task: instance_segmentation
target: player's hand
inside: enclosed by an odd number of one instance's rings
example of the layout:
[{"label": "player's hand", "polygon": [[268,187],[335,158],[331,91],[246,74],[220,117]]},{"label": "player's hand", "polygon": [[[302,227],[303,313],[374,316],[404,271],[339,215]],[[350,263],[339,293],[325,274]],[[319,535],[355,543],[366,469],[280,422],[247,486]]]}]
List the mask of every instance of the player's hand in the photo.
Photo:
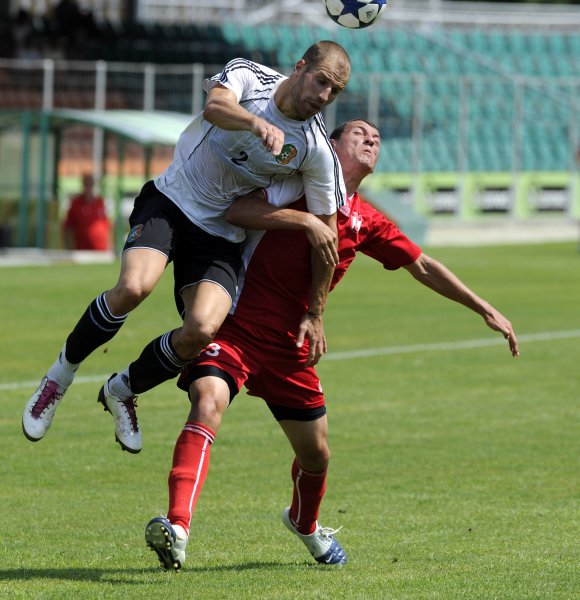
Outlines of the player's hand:
[{"label": "player's hand", "polygon": [[264,147],[275,156],[281,153],[284,143],[284,134],[280,129],[261,118],[257,118],[254,123],[251,132],[262,140]]},{"label": "player's hand", "polygon": [[313,366],[317,364],[322,356],[327,352],[327,343],[323,326],[322,316],[316,316],[306,313],[302,318],[299,327],[296,344],[298,348],[302,347],[305,339],[307,338],[309,342],[309,348],[306,366]]},{"label": "player's hand", "polygon": [[339,263],[339,258],[337,248],[337,236],[335,232],[318,218],[313,214],[308,222],[308,226],[306,233],[308,240],[312,246],[319,255],[324,263],[335,267]]},{"label": "player's hand", "polygon": [[512,356],[516,357],[520,355],[517,338],[510,321],[496,310],[492,308],[488,313],[484,315],[484,319],[487,325],[492,329],[501,333],[508,342]]}]

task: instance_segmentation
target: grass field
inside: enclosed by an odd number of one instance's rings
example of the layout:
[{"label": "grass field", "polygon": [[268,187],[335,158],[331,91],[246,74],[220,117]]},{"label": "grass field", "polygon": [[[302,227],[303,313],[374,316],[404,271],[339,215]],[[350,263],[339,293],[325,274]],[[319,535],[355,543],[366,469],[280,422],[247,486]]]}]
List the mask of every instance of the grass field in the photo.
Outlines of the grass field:
[{"label": "grass field", "polygon": [[331,351],[318,368],[328,399],[333,457],[320,522],[331,527],[344,526],[339,535],[350,562],[341,570],[314,565],[305,548],[281,525],[280,514],[291,498],[291,449],[261,400],[240,395],[229,410],[212,450],[212,465],[193,520],[186,566],[180,574],[163,572],[142,538],[146,522],[167,508],[166,482],[174,444],[188,411],[187,398],[170,382],[138,399],[145,449],[137,456],[122,453],[114,440],[112,421],[95,400],[104,377],[127,364],[149,340],[178,323],[171,302],[171,272],[115,339],[87,360],[58,411],[50,433],[37,445],[26,441],[19,428],[22,408],[61,346],[65,335],[94,295],[114,283],[118,265],[31,267],[0,269],[0,338],[2,347],[0,441],[0,598],[82,599],[214,598],[251,599],[580,599],[578,570],[580,530],[578,522],[580,331],[580,255],[574,243],[484,248],[438,249],[431,252],[512,320],[521,340],[521,357],[513,360],[502,337],[490,331],[478,316],[420,286],[406,272],[388,273],[362,256],[331,298],[325,323]]}]

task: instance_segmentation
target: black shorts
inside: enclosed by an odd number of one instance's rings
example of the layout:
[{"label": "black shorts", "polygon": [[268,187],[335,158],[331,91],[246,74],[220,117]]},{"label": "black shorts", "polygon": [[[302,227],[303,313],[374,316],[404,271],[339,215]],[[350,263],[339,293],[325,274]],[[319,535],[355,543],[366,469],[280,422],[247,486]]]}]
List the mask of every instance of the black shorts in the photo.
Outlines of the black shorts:
[{"label": "black shorts", "polygon": [[314,421],[324,416],[327,411],[325,406],[313,408],[292,408],[270,404],[266,404],[277,421],[289,420],[302,421]]},{"label": "black shorts", "polygon": [[[197,364],[204,358],[201,357],[191,362],[182,370],[177,382],[177,386],[184,391],[189,392],[189,387],[192,382],[201,378],[210,376],[217,377],[224,380],[228,386],[230,393],[230,404],[238,393],[239,389],[234,378],[225,370],[217,366],[210,364]],[[271,404],[267,402],[267,405],[272,414],[277,421],[291,420],[307,422],[316,420],[324,416],[327,412],[326,405],[310,408],[295,408]]]},{"label": "black shorts", "polygon": [[153,181],[148,181],[135,200],[133,210],[129,218],[131,228],[122,252],[137,248],[147,248],[156,250],[166,255],[169,261],[174,261],[175,298],[178,311],[183,314],[183,305],[180,292],[185,287],[204,281],[211,281],[219,285],[234,299],[237,291],[238,274],[241,268],[241,243],[234,243],[220,237],[209,234],[190,221],[184,213],[168,198],[155,187]]}]

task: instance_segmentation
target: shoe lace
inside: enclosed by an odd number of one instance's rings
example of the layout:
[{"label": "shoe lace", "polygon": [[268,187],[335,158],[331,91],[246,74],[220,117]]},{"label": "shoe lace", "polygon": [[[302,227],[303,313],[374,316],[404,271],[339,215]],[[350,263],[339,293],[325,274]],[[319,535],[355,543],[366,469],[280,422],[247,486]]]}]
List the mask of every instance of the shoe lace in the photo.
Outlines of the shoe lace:
[{"label": "shoe lace", "polygon": [[127,413],[129,417],[131,423],[131,427],[134,432],[137,432],[139,429],[136,411],[137,405],[137,396],[133,396],[125,400],[120,401]]},{"label": "shoe lace", "polygon": [[35,418],[39,418],[45,410],[53,404],[61,399],[62,394],[58,392],[57,383],[54,381],[47,379],[45,384],[37,401],[31,409],[31,415]]},{"label": "shoe lace", "polygon": [[341,525],[338,529],[334,529],[327,527],[319,527],[318,534],[320,537],[331,538],[341,530],[343,526]]}]

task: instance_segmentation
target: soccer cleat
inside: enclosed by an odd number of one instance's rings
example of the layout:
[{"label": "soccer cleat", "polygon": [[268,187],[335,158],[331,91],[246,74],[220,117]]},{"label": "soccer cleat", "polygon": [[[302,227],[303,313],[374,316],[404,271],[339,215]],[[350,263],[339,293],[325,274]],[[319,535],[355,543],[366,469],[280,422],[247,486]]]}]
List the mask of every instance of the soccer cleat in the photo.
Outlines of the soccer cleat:
[{"label": "soccer cleat", "polygon": [[60,386],[54,381],[45,376],[42,380],[38,388],[26,405],[22,418],[22,429],[24,434],[27,439],[34,442],[38,441],[44,437],[51,425],[56,409],[61,401],[66,390]]},{"label": "soccer cleat", "polygon": [[109,389],[109,380],[100,389],[98,397],[98,401],[103,405],[104,409],[112,414],[115,422],[115,439],[121,445],[122,449],[132,453],[139,453],[142,448],[142,438],[138,423],[136,412],[136,396],[132,396],[125,400],[122,400],[114,396]]},{"label": "soccer cleat", "polygon": [[187,543],[187,536],[184,529],[178,525],[173,526],[168,519],[160,516],[150,520],[145,529],[145,539],[147,546],[157,554],[162,568],[166,570],[173,569],[177,572],[181,569],[185,562],[186,556],[185,550]]},{"label": "soccer cleat", "polygon": [[299,538],[306,546],[311,554],[318,563],[333,565],[343,565],[347,563],[347,558],[341,545],[333,536],[339,530],[334,530],[320,526],[317,521],[315,531],[309,535],[305,535],[298,532],[292,523],[289,515],[290,509],[288,506],[282,513],[282,519],[287,528]]}]

